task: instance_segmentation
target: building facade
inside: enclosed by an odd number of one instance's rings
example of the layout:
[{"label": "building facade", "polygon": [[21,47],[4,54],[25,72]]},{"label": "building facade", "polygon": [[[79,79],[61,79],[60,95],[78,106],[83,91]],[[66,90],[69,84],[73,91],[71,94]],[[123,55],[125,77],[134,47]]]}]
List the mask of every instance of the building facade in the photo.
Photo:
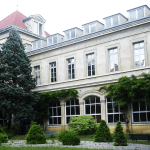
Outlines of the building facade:
[{"label": "building facade", "polygon": [[[101,119],[106,120],[111,132],[113,132],[117,121],[121,121],[124,128],[124,132],[126,132],[126,125],[123,119],[122,113],[119,107],[114,106],[114,101],[109,101],[103,91],[99,91],[100,87],[117,82],[120,77],[125,76],[129,77],[132,75],[138,76],[142,73],[150,73],[150,8],[146,5],[145,5],[128,10],[129,15],[128,19],[120,13],[110,16],[104,18],[105,24],[98,21],[97,20],[83,25],[83,30],[76,28],[69,29],[64,31],[64,36],[58,33],[42,37],[41,31],[35,33],[41,38],[30,39],[30,45],[32,42],[32,48],[26,49],[27,56],[32,60],[31,64],[33,69],[32,73],[36,79],[37,87],[32,91],[47,92],[69,89],[77,89],[79,97],[70,101],[64,99],[50,105],[48,113],[52,114],[50,118],[47,121],[46,130],[59,132],[63,130],[67,130],[67,123],[72,116],[91,115],[99,125]],[[131,116],[128,124],[129,130],[133,133],[150,133],[150,111],[143,99],[139,101],[133,101],[130,107],[129,115]],[[32,35],[35,29],[40,27],[40,22],[39,25],[35,25],[33,30],[29,29]],[[143,107],[139,107],[142,102]],[[23,21],[27,22],[28,18]],[[31,20],[32,17],[28,19]]]}]

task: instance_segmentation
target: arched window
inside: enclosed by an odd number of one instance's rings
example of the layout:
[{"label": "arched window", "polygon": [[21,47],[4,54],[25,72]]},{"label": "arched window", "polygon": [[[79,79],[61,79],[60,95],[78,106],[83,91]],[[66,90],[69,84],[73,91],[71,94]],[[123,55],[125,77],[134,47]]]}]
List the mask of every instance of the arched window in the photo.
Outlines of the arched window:
[{"label": "arched window", "polygon": [[49,112],[51,116],[50,115],[49,121],[49,125],[61,125],[61,109],[60,102],[58,101],[56,102],[54,102],[50,104],[49,108]]},{"label": "arched window", "polygon": [[80,116],[80,111],[79,100],[77,99],[72,99],[65,102],[65,124],[68,124],[70,119],[71,119],[72,116]]},{"label": "arched window", "polygon": [[96,119],[97,124],[98,123],[100,123],[101,119],[101,107],[100,98],[96,96],[90,96],[86,98],[84,104],[84,110],[85,110],[84,114],[87,115],[92,115],[93,118]]}]

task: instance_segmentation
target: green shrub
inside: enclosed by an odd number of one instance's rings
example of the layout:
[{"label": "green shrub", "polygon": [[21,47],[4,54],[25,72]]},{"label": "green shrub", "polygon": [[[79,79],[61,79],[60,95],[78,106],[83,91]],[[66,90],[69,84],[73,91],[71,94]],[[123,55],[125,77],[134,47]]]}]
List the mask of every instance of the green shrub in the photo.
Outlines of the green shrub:
[{"label": "green shrub", "polygon": [[101,122],[96,132],[95,138],[94,141],[97,142],[112,142],[113,140],[112,135],[111,137],[110,131],[107,125],[106,124],[105,120],[101,120]]},{"label": "green shrub", "polygon": [[115,128],[114,135],[115,133],[114,138],[115,138],[114,142],[114,146],[127,146],[127,139],[125,137],[125,133],[124,135],[122,124],[121,126],[121,121],[117,121],[117,124]]},{"label": "green shrub", "polygon": [[0,124],[0,139],[1,143],[7,143],[8,141],[8,137],[4,130],[1,126]]},{"label": "green shrub", "polygon": [[7,143],[8,141],[8,136],[6,134],[2,133],[0,133],[0,143]]},{"label": "green shrub", "polygon": [[93,119],[93,117],[89,115],[83,115],[85,116],[71,117],[70,123],[69,121],[68,125],[68,129],[71,131],[73,131],[78,135],[83,135],[94,134],[96,132],[97,128],[98,127],[95,119]]},{"label": "green shrub", "polygon": [[36,124],[37,123],[32,121],[32,123],[30,127],[29,131],[26,137],[27,142],[25,143],[30,144],[45,144],[46,142],[46,137],[43,131],[42,130],[41,126],[40,125],[36,125]]},{"label": "green shrub", "polygon": [[64,146],[65,145],[79,145],[80,143],[80,138],[72,131],[62,131],[58,136],[58,140],[62,142]]}]

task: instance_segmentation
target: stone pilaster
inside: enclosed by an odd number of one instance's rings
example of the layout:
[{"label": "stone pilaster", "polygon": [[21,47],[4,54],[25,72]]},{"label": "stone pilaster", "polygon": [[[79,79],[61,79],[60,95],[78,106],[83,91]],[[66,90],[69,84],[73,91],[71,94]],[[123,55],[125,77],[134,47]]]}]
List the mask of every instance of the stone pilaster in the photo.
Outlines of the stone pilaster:
[{"label": "stone pilaster", "polygon": [[84,115],[84,102],[79,102],[80,106],[80,116]]},{"label": "stone pilaster", "polygon": [[65,125],[65,102],[62,102],[60,103],[61,107],[61,125]]},{"label": "stone pilaster", "polygon": [[105,98],[104,98],[100,100],[101,102],[101,120],[105,120],[106,122],[106,103]]}]

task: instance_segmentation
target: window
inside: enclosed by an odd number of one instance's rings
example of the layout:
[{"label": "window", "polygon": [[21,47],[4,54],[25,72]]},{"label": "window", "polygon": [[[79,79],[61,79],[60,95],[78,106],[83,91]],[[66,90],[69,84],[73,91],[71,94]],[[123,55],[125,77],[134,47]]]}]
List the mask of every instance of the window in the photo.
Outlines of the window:
[{"label": "window", "polygon": [[75,38],[75,29],[71,29],[71,30],[65,32],[65,39],[68,40],[74,38]]},{"label": "window", "polygon": [[33,50],[36,49],[42,48],[41,47],[41,40],[37,40],[39,41],[34,41],[33,44]]},{"label": "window", "polygon": [[130,12],[130,20],[132,21],[136,19],[136,10],[134,10]]},{"label": "window", "polygon": [[144,16],[144,7],[141,8],[132,10],[131,12],[130,10],[130,21],[134,21],[134,20],[143,18]]},{"label": "window", "polygon": [[56,62],[52,62],[54,63],[50,63],[50,74],[51,82],[56,82]]},{"label": "window", "polygon": [[49,107],[49,112],[51,116],[50,115],[49,121],[49,125],[61,125],[61,109],[60,102],[58,101],[51,103]]},{"label": "window", "polygon": [[49,46],[57,43],[57,35],[56,35],[49,37],[47,41]]},{"label": "window", "polygon": [[115,122],[120,121],[124,122],[123,115],[122,116],[123,113],[121,111],[119,106],[115,106],[115,102],[113,99],[112,101],[108,98],[106,98],[106,102],[107,108],[106,107],[107,119],[107,123],[117,123]]},{"label": "window", "polygon": [[71,59],[67,59],[68,65],[67,64],[68,68],[68,79],[74,79],[75,78],[74,67],[74,58],[69,58]]},{"label": "window", "polygon": [[118,15],[117,15],[110,17],[106,19],[106,28],[111,28],[109,27],[115,26],[119,24],[118,17]]},{"label": "window", "polygon": [[119,25],[118,24],[118,16],[114,16],[112,17],[113,19],[113,26]]},{"label": "window", "polygon": [[90,23],[92,24],[85,25],[84,28],[84,34],[88,34],[91,33],[96,32],[96,23]]},{"label": "window", "polygon": [[142,8],[140,8],[136,11],[138,11],[138,19],[145,17],[144,16],[144,7]]},{"label": "window", "polygon": [[72,99],[65,102],[65,112],[66,120],[66,124],[68,124],[72,116],[77,116],[75,117],[80,116],[80,109],[79,100],[77,99],[73,99],[72,97]]},{"label": "window", "polygon": [[36,81],[36,85],[40,85],[40,66],[36,66],[35,68],[34,66],[34,72]]},{"label": "window", "polygon": [[144,42],[141,42],[133,44],[134,50],[134,64],[135,68],[142,67],[146,66],[145,65],[145,61],[144,46]]},{"label": "window", "polygon": [[109,71],[112,72],[118,71],[118,57],[117,48],[113,48],[115,49],[110,49],[109,52]]},{"label": "window", "polygon": [[90,96],[86,98],[84,102],[84,105],[85,115],[92,115],[93,118],[97,120],[95,121],[98,123],[100,123],[101,119],[101,107],[100,98],[95,96]]},{"label": "window", "polygon": [[87,57],[87,72],[88,76],[96,75],[95,74],[95,65],[94,54],[88,54]]},{"label": "window", "polygon": [[38,34],[38,23],[34,21],[34,33],[37,34]]},{"label": "window", "polygon": [[42,36],[42,24],[39,24],[39,35]]},{"label": "window", "polygon": [[107,18],[109,19],[106,19],[106,28],[112,27],[111,26],[111,18]]},{"label": "window", "polygon": [[141,100],[137,101],[132,101],[132,122],[150,122],[150,109],[147,105],[145,101],[146,100]]}]

